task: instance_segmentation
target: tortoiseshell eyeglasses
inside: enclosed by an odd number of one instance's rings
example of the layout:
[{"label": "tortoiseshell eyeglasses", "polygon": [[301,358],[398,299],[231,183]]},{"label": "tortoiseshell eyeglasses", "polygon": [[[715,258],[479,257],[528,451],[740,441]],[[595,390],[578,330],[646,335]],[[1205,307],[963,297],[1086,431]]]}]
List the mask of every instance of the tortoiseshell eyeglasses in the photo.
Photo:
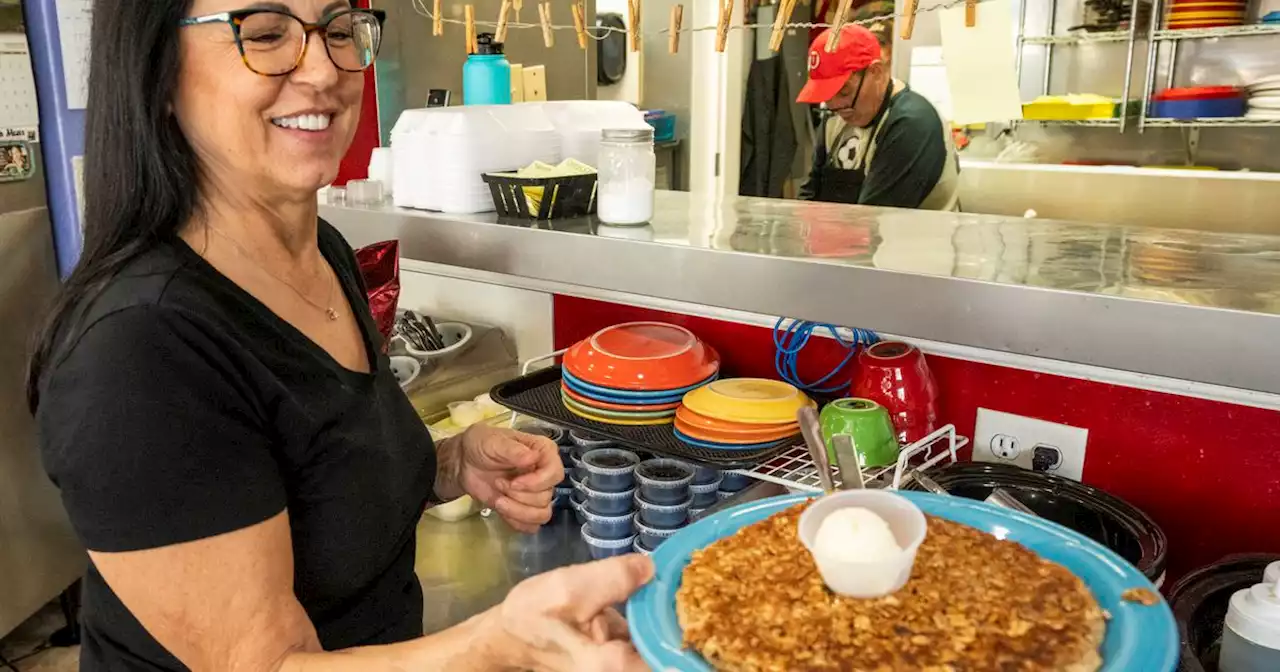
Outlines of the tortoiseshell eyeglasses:
[{"label": "tortoiseshell eyeglasses", "polygon": [[194,26],[226,22],[231,28],[243,61],[250,70],[263,76],[282,76],[293,72],[303,60],[312,32],[320,31],[329,58],[338,69],[350,72],[363,71],[373,64],[380,47],[385,12],[380,10],[346,9],[329,15],[317,23],[309,23],[285,11],[273,9],[244,9],[183,19],[180,26]]}]

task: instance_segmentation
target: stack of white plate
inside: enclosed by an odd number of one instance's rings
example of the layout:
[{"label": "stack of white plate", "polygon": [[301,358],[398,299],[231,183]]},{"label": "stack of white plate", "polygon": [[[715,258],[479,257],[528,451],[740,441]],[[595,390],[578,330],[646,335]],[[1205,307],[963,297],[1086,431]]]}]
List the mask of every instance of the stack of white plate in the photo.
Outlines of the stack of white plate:
[{"label": "stack of white plate", "polygon": [[1257,79],[1245,87],[1249,95],[1246,118],[1253,119],[1280,121],[1280,74],[1273,74]]}]

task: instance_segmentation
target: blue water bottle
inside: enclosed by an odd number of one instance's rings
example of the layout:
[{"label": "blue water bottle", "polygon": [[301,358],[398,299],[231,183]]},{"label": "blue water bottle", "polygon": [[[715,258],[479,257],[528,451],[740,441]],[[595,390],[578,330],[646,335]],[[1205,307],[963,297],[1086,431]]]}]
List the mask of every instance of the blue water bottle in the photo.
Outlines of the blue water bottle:
[{"label": "blue water bottle", "polygon": [[469,56],[463,67],[463,83],[464,105],[479,105],[508,104],[512,103],[511,88],[511,68],[503,52],[503,44],[494,40],[494,34],[483,33],[476,36],[476,52]]}]

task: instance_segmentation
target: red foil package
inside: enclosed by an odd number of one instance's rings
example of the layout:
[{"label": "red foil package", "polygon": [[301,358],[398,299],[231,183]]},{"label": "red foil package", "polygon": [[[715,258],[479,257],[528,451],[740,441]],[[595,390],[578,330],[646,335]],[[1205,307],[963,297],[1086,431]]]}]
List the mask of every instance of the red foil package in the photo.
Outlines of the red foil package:
[{"label": "red foil package", "polygon": [[356,256],[367,293],[368,300],[375,323],[383,338],[382,348],[385,352],[391,339],[400,291],[398,241],[392,240],[373,244],[355,251]]}]

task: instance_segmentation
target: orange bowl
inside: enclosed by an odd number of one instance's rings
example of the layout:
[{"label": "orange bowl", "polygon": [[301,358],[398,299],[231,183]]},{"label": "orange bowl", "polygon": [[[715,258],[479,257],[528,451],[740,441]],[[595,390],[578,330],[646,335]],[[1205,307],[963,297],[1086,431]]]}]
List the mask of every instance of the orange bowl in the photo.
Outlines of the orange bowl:
[{"label": "orange bowl", "polygon": [[783,425],[778,428],[768,428],[757,431],[718,431],[694,426],[681,419],[678,410],[674,425],[676,429],[690,438],[716,443],[743,445],[772,442],[793,436],[799,432],[798,425]]},{"label": "orange bowl", "polygon": [[681,405],[679,401],[666,404],[640,404],[632,405],[607,402],[587,397],[571,389],[566,385],[562,383],[561,388],[563,393],[575,401],[585,406],[605,411],[640,412],[669,411],[677,408]]},{"label": "orange bowl", "polygon": [[709,378],[719,370],[719,355],[684,327],[657,322],[633,322],[608,327],[571,347],[564,356],[563,365],[572,375],[585,382],[614,389],[637,391],[674,390],[695,385]]},{"label": "orange bowl", "polygon": [[1169,14],[1169,20],[1178,22],[1187,21],[1199,21],[1222,20],[1232,19],[1243,20],[1244,12],[1240,11],[1229,10],[1227,11],[1193,11],[1173,13]]},{"label": "orange bowl", "polygon": [[1166,29],[1174,30],[1187,29],[1217,28],[1220,27],[1230,27],[1242,25],[1243,20],[1214,20],[1212,21],[1183,21],[1177,22],[1171,21],[1166,24]]}]

